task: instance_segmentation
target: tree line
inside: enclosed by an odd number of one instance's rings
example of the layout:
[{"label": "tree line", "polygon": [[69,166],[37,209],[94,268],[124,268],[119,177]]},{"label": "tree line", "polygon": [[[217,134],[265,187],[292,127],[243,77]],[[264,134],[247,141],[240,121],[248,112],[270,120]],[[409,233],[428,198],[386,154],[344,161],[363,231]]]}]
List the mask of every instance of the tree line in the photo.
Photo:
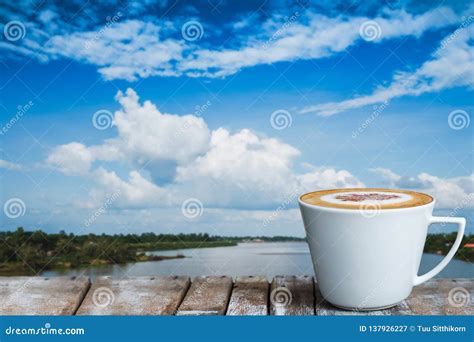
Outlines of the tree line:
[{"label": "tree line", "polygon": [[[21,227],[14,231],[0,232],[0,273],[34,273],[40,270],[55,268],[69,268],[87,265],[114,264],[139,261],[160,260],[167,257],[155,256],[145,252],[147,251],[174,250],[188,248],[195,248],[233,246],[240,242],[255,241],[273,242],[290,241],[305,241],[305,238],[282,236],[267,237],[263,236],[256,237],[248,236],[239,237],[233,236],[218,236],[205,233],[175,234],[157,234],[150,232],[139,234],[92,234],[77,235],[63,231],[56,233],[46,233],[40,230],[28,231]],[[456,233],[447,233],[445,234],[432,234],[428,235],[424,250],[425,252],[446,255],[456,237]],[[474,235],[464,236],[460,249],[456,254],[456,258],[466,261],[474,262],[474,248],[464,247],[468,243],[474,243]]]}]

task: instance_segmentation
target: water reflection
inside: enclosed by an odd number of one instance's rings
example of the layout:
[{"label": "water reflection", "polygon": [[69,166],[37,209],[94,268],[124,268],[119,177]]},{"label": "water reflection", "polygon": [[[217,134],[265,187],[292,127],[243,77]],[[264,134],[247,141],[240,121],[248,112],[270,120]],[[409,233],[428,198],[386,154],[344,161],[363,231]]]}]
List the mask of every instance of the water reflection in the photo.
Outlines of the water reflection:
[{"label": "water reflection", "polygon": [[[200,275],[228,275],[233,277],[241,275],[264,275],[270,280],[276,275],[314,275],[307,243],[287,243],[242,243],[234,247],[223,247],[152,252],[152,254],[163,255],[170,255],[183,254],[187,258],[116,265],[95,266],[82,269],[59,271],[46,271],[42,274],[46,276],[65,275],[86,275],[93,279],[98,276],[111,275],[119,277],[124,276],[177,275],[188,275],[192,277]],[[473,264],[454,259],[438,277],[447,278],[474,278],[474,271]],[[442,256],[424,253],[420,270],[420,274],[429,271],[441,260]]]}]

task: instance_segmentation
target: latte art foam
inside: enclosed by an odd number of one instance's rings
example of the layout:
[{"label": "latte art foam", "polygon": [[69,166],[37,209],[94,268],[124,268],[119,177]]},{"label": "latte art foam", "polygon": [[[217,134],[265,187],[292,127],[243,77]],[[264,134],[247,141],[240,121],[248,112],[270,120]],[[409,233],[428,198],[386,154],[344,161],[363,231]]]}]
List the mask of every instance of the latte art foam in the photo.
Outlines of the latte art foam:
[{"label": "latte art foam", "polygon": [[344,201],[361,202],[361,201],[372,200],[382,201],[399,198],[401,197],[398,195],[393,194],[375,193],[367,193],[363,194],[357,193],[352,194],[340,195],[339,195],[335,197],[336,199]]},{"label": "latte art foam", "polygon": [[362,204],[371,204],[378,205],[400,203],[412,200],[414,198],[407,194],[402,194],[390,192],[346,192],[342,193],[339,193],[322,196],[320,197],[321,201],[330,203],[343,204],[351,204],[355,205]]},{"label": "latte art foam", "polygon": [[340,208],[357,209],[363,206],[372,206],[381,209],[407,208],[431,203],[433,199],[431,196],[421,193],[403,190],[379,189],[368,189],[362,188],[360,189],[338,189],[318,191],[302,195],[300,198],[303,202],[314,205],[326,207]]}]

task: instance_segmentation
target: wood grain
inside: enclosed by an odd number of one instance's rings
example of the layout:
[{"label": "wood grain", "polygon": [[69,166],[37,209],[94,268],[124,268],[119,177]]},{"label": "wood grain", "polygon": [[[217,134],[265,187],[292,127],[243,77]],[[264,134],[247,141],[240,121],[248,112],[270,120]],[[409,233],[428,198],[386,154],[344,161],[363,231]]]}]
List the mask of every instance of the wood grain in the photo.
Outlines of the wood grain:
[{"label": "wood grain", "polygon": [[435,279],[415,287],[411,295],[405,301],[390,309],[370,311],[344,310],[333,306],[325,301],[312,277],[282,276],[275,277],[270,286],[265,278],[257,276],[237,277],[234,286],[230,277],[221,276],[197,277],[191,284],[188,277],[136,277],[119,279],[111,277],[98,277],[91,288],[88,277],[0,277],[0,315],[72,315],[76,313],[82,315],[184,315],[235,315],[265,315],[269,313],[273,315],[348,315],[474,315],[474,281],[470,279]]},{"label": "wood grain", "polygon": [[417,315],[474,315],[474,308],[473,304],[474,298],[474,281],[471,279],[432,279],[414,288],[410,296],[406,301],[411,310]]},{"label": "wood grain", "polygon": [[314,305],[314,287],[313,278],[309,276],[277,276],[272,280],[270,295],[270,315],[293,315],[298,316],[315,314]]},{"label": "wood grain", "polygon": [[73,315],[82,301],[90,285],[89,277],[0,277],[0,315]]},{"label": "wood grain", "polygon": [[232,293],[226,315],[268,315],[269,284],[265,276],[247,276],[245,277],[237,277],[234,284]]},{"label": "wood grain", "polygon": [[124,278],[102,277],[97,278],[77,312],[78,315],[173,315],[176,311],[190,285],[190,277],[178,276],[167,277],[157,276],[155,277],[142,277]]},{"label": "wood grain", "polygon": [[225,276],[199,276],[194,279],[190,288],[178,310],[177,315],[223,315],[225,314],[232,289],[232,278]]}]

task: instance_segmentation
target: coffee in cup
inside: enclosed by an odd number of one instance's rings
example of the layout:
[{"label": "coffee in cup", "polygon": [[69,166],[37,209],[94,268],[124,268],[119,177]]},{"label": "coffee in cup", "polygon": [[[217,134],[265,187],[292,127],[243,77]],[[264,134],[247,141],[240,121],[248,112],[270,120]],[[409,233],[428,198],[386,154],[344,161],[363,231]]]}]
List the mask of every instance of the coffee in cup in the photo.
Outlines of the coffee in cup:
[{"label": "coffee in cup", "polygon": [[[432,216],[435,199],[427,194],[407,190],[372,188],[354,188],[315,191],[299,196],[299,203],[315,272],[321,294],[329,302],[341,308],[365,310],[379,309],[393,306],[408,297],[414,285],[418,285],[437,275],[450,261],[459,247],[463,236],[466,222],[464,218]],[[457,237],[450,251],[438,265],[426,274],[417,276],[429,225],[434,223],[453,223],[458,225]]]}]

